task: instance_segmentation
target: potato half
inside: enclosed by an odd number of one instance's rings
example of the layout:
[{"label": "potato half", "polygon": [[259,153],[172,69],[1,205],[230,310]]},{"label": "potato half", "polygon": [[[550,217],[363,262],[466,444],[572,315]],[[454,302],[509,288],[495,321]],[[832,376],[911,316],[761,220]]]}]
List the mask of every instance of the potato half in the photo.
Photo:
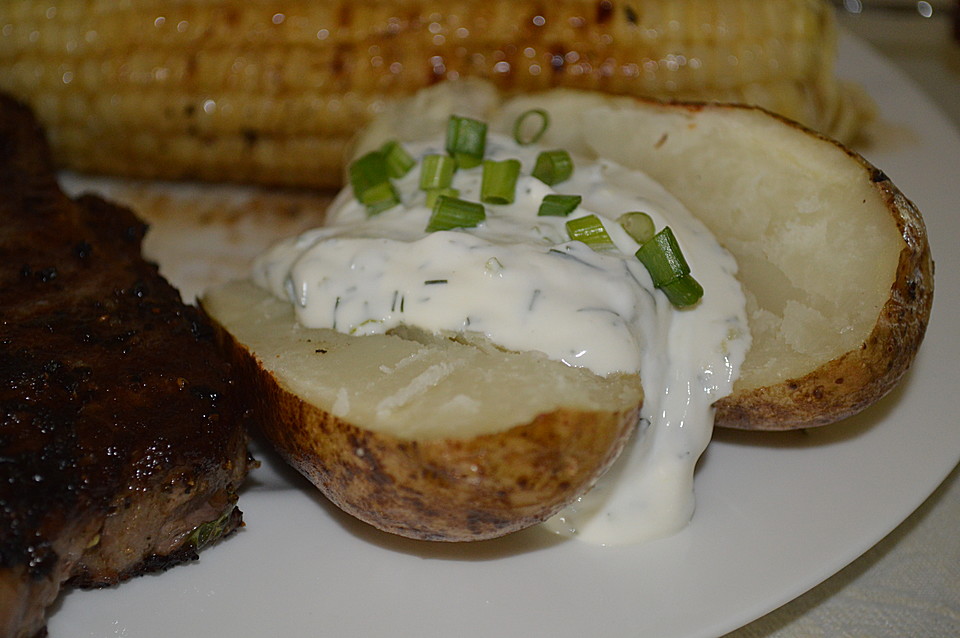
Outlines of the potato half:
[{"label": "potato half", "polygon": [[414,140],[439,129],[451,111],[484,119],[495,129],[509,134],[519,115],[534,108],[547,110],[551,123],[539,143],[592,157],[604,157],[651,175],[701,219],[738,261],[753,342],[732,395],[717,402],[717,426],[762,430],[785,430],[830,424],[860,411],[889,392],[910,366],[924,336],[933,300],[933,264],[922,215],[881,171],[855,152],[801,126],[757,108],[733,105],[667,104],[589,92],[559,89],[503,100],[489,84],[469,80],[455,85],[439,85],[385,111],[356,141],[357,154],[389,139]]},{"label": "potato half", "polygon": [[[804,428],[832,423],[861,411],[888,393],[910,366],[922,341],[929,318],[933,296],[933,263],[921,214],[881,171],[851,150],[795,124],[757,109],[736,106],[668,105],[561,92],[552,96],[555,138],[545,143],[563,143],[647,172],[681,200],[737,259],[740,279],[748,300],[748,314],[753,342],[732,395],[717,401],[717,426],[765,430]],[[504,124],[540,100],[528,96],[502,107],[499,118]]]},{"label": "potato half", "polygon": [[237,377],[252,397],[262,431],[279,453],[343,510],[383,530],[412,538],[449,541],[478,540],[504,535],[542,521],[586,491],[616,458],[637,422],[642,395],[639,377],[632,375],[599,376],[534,354],[503,351],[482,339],[408,331],[378,336],[353,337],[329,330],[303,328],[296,323],[291,307],[253,284],[241,281],[214,289],[204,296],[202,306],[221,328],[220,337],[238,369]]}]

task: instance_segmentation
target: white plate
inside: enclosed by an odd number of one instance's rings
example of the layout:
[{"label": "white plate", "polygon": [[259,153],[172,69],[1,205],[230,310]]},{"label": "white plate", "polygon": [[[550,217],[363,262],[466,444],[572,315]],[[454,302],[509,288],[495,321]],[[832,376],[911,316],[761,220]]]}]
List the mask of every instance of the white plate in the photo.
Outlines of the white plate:
[{"label": "white plate", "polygon": [[68,593],[49,619],[52,638],[122,636],[145,638],[232,636],[549,636],[553,638],[584,635],[683,637],[716,636],[741,626],[799,595],[853,561],[905,519],[936,487],[960,459],[960,432],[955,419],[956,368],[960,346],[955,334],[960,308],[960,222],[956,215],[960,137],[950,123],[901,75],[858,41],[844,38],[840,73],[863,84],[878,102],[887,131],[866,154],[917,203],[926,216],[937,264],[935,313],[922,351],[904,383],[878,406],[845,423],[807,433],[762,434],[720,432],[697,473],[698,510],[691,525],[676,536],[639,547],[607,549],[554,540],[538,530],[471,546],[426,545],[381,535],[339,514],[300,478],[263,451],[264,465],[240,499],[248,527],[228,541],[204,552],[201,561],[103,591]]}]

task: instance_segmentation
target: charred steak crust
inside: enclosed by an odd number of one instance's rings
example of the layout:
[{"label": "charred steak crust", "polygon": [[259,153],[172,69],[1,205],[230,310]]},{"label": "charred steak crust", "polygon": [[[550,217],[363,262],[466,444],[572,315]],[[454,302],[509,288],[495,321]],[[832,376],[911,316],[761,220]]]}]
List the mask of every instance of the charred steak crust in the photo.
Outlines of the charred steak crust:
[{"label": "charred steak crust", "polygon": [[43,635],[45,610],[64,583],[88,587],[103,586],[196,557],[198,548],[243,524],[234,502],[249,465],[244,428],[245,410],[230,380],[230,369],[216,349],[210,327],[196,308],[182,304],[178,293],[139,252],[146,226],[130,211],[89,195],[72,201],[59,189],[42,131],[24,106],[0,95],[0,637]]}]

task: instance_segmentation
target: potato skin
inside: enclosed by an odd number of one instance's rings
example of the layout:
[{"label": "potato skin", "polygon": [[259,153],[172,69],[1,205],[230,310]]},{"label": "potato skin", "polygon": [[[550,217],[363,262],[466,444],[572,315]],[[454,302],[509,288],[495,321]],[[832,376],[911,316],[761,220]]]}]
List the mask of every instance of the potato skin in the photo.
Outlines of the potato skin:
[{"label": "potato skin", "polygon": [[358,427],[309,404],[283,388],[274,376],[260,366],[259,360],[220,326],[216,326],[221,346],[231,355],[243,391],[254,398],[253,417],[268,440],[288,463],[309,479],[331,501],[346,512],[383,531],[414,539],[438,541],[475,541],[499,537],[542,522],[589,489],[620,453],[638,422],[640,406],[620,411],[599,412],[562,409],[536,417],[533,421],[501,432],[466,439],[408,440]]},{"label": "potato skin", "polygon": [[856,414],[879,400],[891,390],[910,367],[923,340],[932,308],[934,287],[934,265],[922,216],[916,206],[899,191],[886,175],[853,150],[845,149],[846,153],[862,165],[873,184],[879,191],[905,242],[900,254],[895,279],[891,285],[889,297],[879,314],[871,334],[859,347],[825,363],[804,376],[773,385],[733,393],[717,402],[716,426],[737,429],[768,430],[787,430],[827,425]]}]

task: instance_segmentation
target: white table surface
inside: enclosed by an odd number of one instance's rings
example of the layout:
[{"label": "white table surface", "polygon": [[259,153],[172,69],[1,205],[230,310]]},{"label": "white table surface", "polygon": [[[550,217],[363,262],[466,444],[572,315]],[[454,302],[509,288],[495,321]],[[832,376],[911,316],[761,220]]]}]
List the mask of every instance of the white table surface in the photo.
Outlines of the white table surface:
[{"label": "white table surface", "polygon": [[[960,469],[956,468],[934,494],[897,529],[853,563],[811,591],[737,631],[727,634],[725,638],[863,637],[878,638],[912,636],[935,637],[960,636]],[[841,26],[869,43],[906,74],[960,127],[960,46],[952,38],[950,14],[936,10],[929,19],[910,11],[872,11],[869,1],[861,14],[840,13]]]}]

